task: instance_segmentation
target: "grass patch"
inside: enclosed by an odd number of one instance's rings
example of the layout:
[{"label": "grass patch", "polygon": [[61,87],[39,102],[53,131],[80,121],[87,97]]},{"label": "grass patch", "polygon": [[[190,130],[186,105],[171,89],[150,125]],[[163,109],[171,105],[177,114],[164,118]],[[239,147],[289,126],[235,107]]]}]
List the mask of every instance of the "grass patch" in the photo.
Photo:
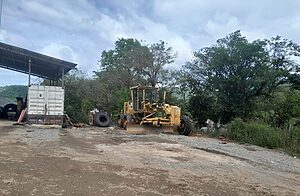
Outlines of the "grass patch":
[{"label": "grass patch", "polygon": [[234,120],[227,126],[228,128],[227,137],[233,140],[239,141],[240,142],[254,144],[262,147],[266,147],[271,149],[278,148],[282,148],[284,145],[284,132],[279,129],[271,127],[271,126],[264,123],[252,122],[245,122],[241,119],[238,118]]},{"label": "grass patch", "polygon": [[284,129],[275,128],[265,123],[259,122],[246,122],[239,118],[232,120],[227,126],[228,130],[225,135],[230,139],[234,140],[239,142],[252,144],[267,148],[274,149],[280,148],[289,154],[295,156],[300,156],[300,129],[298,126],[288,130]]}]

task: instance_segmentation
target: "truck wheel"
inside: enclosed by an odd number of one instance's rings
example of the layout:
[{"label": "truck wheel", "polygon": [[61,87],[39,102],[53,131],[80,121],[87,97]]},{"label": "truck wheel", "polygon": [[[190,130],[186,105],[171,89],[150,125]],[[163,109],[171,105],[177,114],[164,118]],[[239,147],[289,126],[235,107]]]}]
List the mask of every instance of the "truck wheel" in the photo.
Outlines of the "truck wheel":
[{"label": "truck wheel", "polygon": [[193,126],[191,121],[189,117],[184,115],[181,117],[181,121],[180,126],[177,127],[177,130],[180,135],[184,135],[186,136],[190,135],[193,129]]},{"label": "truck wheel", "polygon": [[94,122],[96,126],[103,127],[108,127],[110,123],[110,117],[104,112],[97,112],[96,114],[95,112],[95,117]]}]

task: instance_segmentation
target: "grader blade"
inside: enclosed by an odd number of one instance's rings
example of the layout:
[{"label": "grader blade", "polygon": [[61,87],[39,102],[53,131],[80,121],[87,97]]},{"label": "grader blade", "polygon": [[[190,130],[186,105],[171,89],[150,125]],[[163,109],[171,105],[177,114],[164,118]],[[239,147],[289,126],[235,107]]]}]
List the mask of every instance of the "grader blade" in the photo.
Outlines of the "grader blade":
[{"label": "grader blade", "polygon": [[127,127],[127,132],[131,134],[143,134],[160,133],[170,133],[170,134],[174,133],[174,127],[172,126],[156,126],[144,124],[145,125],[135,124],[128,124]]}]

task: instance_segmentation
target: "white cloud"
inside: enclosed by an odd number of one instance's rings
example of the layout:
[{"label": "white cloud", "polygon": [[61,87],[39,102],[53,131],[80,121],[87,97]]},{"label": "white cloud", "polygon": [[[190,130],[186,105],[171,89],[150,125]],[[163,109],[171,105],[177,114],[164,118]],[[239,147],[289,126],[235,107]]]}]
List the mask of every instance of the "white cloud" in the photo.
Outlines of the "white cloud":
[{"label": "white cloud", "polygon": [[[171,31],[166,25],[159,23],[153,21],[146,18],[141,17],[140,16],[138,21],[137,19],[135,24],[131,24],[126,28],[124,28],[122,33],[116,34],[118,38],[123,37],[131,37],[135,38],[139,40],[146,40],[148,44],[149,43],[155,43],[161,40],[163,40],[167,42],[169,46],[173,48],[174,52],[178,52],[178,57],[175,62],[174,65],[177,67],[181,65],[192,57],[192,48],[188,40],[186,40],[182,37],[174,32]],[[133,33],[131,26],[138,26],[138,29],[137,27]]]},{"label": "white cloud", "polygon": [[41,53],[54,57],[64,59],[68,61],[75,62],[79,59],[74,53],[73,49],[66,45],[61,44],[57,43],[50,43],[50,44],[44,47],[41,51]]},{"label": "white cloud", "polygon": [[240,28],[238,19],[235,17],[229,17],[228,19],[220,18],[224,21],[216,20],[209,20],[206,24],[204,28],[204,29],[207,34],[212,36],[213,40],[219,39],[221,37],[235,31]]},{"label": "white cloud", "polygon": [[[112,48],[117,38],[124,37],[131,37],[147,41],[148,45],[163,39],[178,52],[178,57],[175,63],[177,67],[193,57],[191,52],[213,43],[218,39],[238,29],[251,40],[273,36],[279,34],[300,43],[298,34],[300,27],[300,15],[298,11],[300,7],[300,1],[292,0],[281,1],[265,0],[242,1],[236,0],[159,0],[132,0],[128,1],[112,0],[71,0],[52,1],[46,0],[8,0],[3,3],[2,27],[0,34],[1,41],[78,63],[78,67],[90,73],[97,68],[97,62],[102,50]],[[8,79],[2,73],[0,82]]]}]

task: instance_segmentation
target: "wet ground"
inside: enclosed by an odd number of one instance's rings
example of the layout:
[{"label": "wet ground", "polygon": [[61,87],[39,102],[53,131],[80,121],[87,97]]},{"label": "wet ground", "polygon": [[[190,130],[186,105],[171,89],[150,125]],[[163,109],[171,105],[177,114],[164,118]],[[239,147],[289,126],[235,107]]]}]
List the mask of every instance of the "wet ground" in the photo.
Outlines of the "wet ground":
[{"label": "wet ground", "polygon": [[25,126],[12,127],[10,122],[0,122],[0,195],[226,195],[300,195],[300,160],[277,151],[269,150],[255,146],[230,143],[221,145],[218,140],[202,137],[186,137],[177,135],[161,134],[135,135],[128,134],[117,128],[103,128],[91,127],[68,129],[61,129],[57,127]]}]

